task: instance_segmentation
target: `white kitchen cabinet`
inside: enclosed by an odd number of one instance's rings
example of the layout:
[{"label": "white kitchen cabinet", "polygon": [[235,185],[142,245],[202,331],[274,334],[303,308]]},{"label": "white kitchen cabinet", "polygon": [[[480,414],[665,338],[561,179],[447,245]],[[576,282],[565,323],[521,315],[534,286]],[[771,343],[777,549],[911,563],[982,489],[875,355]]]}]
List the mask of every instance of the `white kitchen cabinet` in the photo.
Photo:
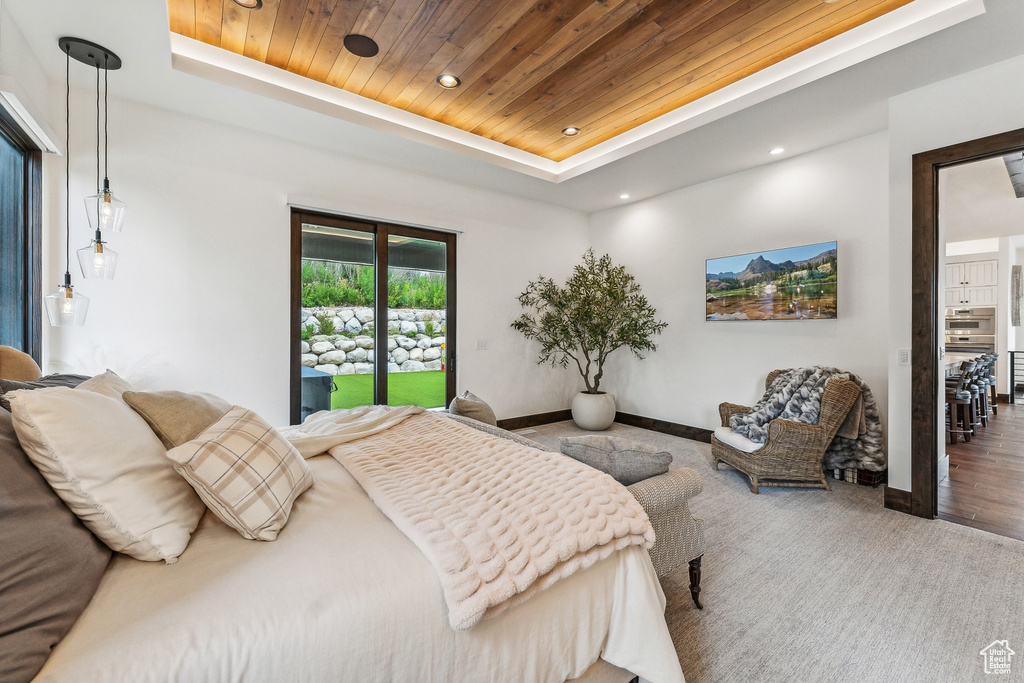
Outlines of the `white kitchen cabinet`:
[{"label": "white kitchen cabinet", "polygon": [[984,306],[988,307],[996,305],[997,266],[997,260],[985,260],[954,263],[946,264],[946,277],[945,306],[952,307],[963,305]]}]

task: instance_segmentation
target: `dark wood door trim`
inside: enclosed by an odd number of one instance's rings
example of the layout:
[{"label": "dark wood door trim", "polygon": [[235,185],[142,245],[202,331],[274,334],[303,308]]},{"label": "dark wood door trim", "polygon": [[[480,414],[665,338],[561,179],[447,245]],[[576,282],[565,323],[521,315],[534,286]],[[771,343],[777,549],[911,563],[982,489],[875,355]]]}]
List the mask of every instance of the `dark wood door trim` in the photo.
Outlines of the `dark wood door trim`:
[{"label": "dark wood door trim", "polygon": [[937,395],[939,379],[938,348],[940,329],[938,314],[939,212],[938,182],[940,169],[1002,155],[1024,147],[1024,128],[916,154],[912,161],[912,326],[911,445],[912,470],[910,512],[916,516],[932,519],[937,513],[937,469],[938,435]]}]

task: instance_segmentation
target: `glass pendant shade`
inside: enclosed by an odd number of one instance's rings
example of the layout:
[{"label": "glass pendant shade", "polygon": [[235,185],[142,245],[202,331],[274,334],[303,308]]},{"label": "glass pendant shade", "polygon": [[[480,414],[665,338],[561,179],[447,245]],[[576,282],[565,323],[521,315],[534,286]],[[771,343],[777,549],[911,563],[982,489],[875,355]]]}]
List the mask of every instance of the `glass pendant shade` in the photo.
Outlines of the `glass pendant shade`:
[{"label": "glass pendant shade", "polygon": [[126,208],[125,204],[112,195],[104,181],[104,188],[95,195],[85,198],[85,206],[91,228],[95,231],[107,231],[120,232],[123,226]]},{"label": "glass pendant shade", "polygon": [[115,273],[117,261],[117,253],[109,249],[103,241],[97,238],[92,240],[89,245],[76,251],[83,277],[91,279],[113,279]]},{"label": "glass pendant shade", "polygon": [[65,284],[59,286],[56,292],[45,297],[44,302],[50,326],[80,326],[84,324],[89,304],[89,298],[74,292],[70,282],[70,274],[65,273]]}]

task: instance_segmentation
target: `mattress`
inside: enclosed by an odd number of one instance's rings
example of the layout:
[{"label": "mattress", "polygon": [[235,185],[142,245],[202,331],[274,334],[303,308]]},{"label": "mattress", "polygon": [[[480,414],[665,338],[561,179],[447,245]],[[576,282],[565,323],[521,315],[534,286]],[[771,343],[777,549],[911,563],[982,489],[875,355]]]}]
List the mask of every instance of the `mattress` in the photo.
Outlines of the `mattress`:
[{"label": "mattress", "polygon": [[248,542],[208,512],[178,562],[172,566],[117,556],[111,563],[91,603],[36,677],[36,681],[113,682],[176,681],[222,683],[233,681],[428,681],[559,682],[582,675],[599,657],[655,683],[674,683],[684,680],[663,616],[664,596],[645,550],[638,546],[628,547],[557,583],[523,603],[462,632],[450,628],[441,588],[433,569],[412,543],[381,514],[346,470],[326,454],[308,460],[317,481],[295,504],[290,521],[274,543]]}]

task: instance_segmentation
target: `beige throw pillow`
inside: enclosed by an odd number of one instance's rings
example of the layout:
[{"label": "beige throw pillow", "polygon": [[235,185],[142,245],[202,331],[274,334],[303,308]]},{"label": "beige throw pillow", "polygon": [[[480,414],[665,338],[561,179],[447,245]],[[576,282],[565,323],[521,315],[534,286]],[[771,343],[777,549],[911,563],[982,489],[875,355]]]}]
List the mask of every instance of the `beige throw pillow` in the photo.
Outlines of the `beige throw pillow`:
[{"label": "beige throw pillow", "polygon": [[132,390],[132,386],[126,381],[115,373],[109,369],[104,373],[90,378],[78,385],[77,389],[90,391],[108,396],[112,398],[121,399],[123,393]]},{"label": "beige throw pillow", "polygon": [[188,393],[176,391],[142,392],[125,391],[122,396],[123,400],[148,423],[165,447],[170,450],[195,438],[232,408],[231,404],[214,395],[202,393]]},{"label": "beige throw pillow", "polygon": [[164,455],[165,450],[146,422],[120,399],[91,391],[58,387],[31,391],[19,390],[10,394],[14,426],[23,449],[58,495],[89,529],[111,548],[141,560],[174,562],[184,549],[204,510],[202,503],[186,482],[179,477]]},{"label": "beige throw pillow", "polygon": [[297,450],[272,427],[252,411],[235,406],[196,438],[167,452],[179,474],[192,485],[209,508],[223,521],[247,539],[273,541],[287,522],[293,503],[313,482],[312,472]]},{"label": "beige throw pillow", "polygon": [[496,417],[493,411],[487,403],[469,391],[465,391],[464,393],[454,398],[449,406],[449,413],[470,418],[493,426],[497,425]]}]

